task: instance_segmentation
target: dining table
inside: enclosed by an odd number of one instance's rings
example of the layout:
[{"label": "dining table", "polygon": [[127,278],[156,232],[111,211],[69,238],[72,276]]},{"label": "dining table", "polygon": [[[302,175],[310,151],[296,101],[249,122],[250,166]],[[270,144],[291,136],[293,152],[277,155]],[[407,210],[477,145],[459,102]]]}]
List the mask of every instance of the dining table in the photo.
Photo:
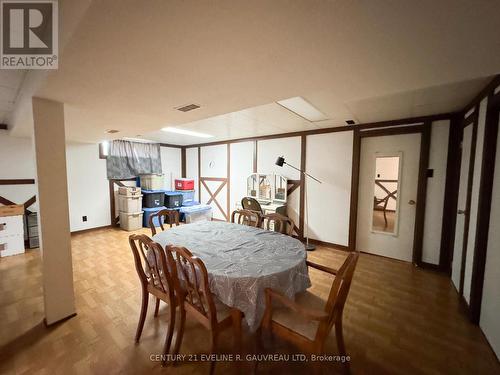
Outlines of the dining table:
[{"label": "dining table", "polygon": [[203,261],[207,269],[208,273],[210,291],[224,304],[241,312],[250,332],[255,332],[258,328],[265,311],[265,288],[271,288],[292,299],[297,293],[305,291],[311,284],[306,263],[306,253],[304,244],[295,238],[277,232],[249,226],[219,221],[203,221],[170,228],[153,236],[153,240],[165,247],[171,245],[186,248]]}]

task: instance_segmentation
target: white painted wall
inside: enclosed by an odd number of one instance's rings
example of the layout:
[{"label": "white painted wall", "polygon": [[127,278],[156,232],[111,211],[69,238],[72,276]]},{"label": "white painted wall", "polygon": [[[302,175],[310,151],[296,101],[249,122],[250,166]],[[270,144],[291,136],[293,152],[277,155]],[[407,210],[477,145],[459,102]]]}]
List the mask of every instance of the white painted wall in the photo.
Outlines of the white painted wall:
[{"label": "white painted wall", "polygon": [[197,146],[192,148],[186,148],[186,178],[194,179],[195,193],[195,199],[199,201],[200,199],[199,194],[198,183],[199,179],[198,172],[198,150]]},{"label": "white painted wall", "polygon": [[348,245],[352,165],[353,137],[353,131],[347,131],[320,135],[307,136],[306,161],[306,171],[323,182],[321,184],[307,178],[307,190],[309,202],[309,232],[310,238],[346,246]]},{"label": "white painted wall", "polygon": [[477,132],[477,136],[475,154],[473,180],[470,213],[470,218],[468,232],[467,248],[466,257],[464,277],[464,287],[463,294],[466,301],[469,302],[470,298],[471,285],[473,261],[474,261],[474,252],[476,236],[476,231],[478,211],[479,189],[481,176],[484,138],[485,125],[487,106],[487,97],[480,102]]},{"label": "white painted wall", "polygon": [[[274,173],[282,175],[289,179],[299,180],[301,176],[299,172],[285,165],[281,167],[274,165],[278,156],[284,156],[286,162],[300,169],[301,155],[301,137],[290,137],[288,138],[281,138],[268,140],[258,141],[257,148],[258,152],[257,163],[257,172],[269,174]],[[287,206],[287,214],[295,223],[298,228],[299,224],[300,187],[298,188],[288,197]]]},{"label": "white painted wall", "polygon": [[[6,131],[0,130],[0,179],[34,179],[36,172],[34,158],[33,144],[31,138],[19,138],[8,136]],[[36,185],[0,185],[0,195],[9,200],[20,204],[25,202],[37,193]],[[38,208],[37,202],[29,208],[35,212]]]},{"label": "white painted wall", "polygon": [[231,212],[235,210],[236,203],[240,202],[243,197],[247,196],[247,178],[253,171],[253,154],[254,142],[240,142],[238,143],[234,143],[230,145],[230,153],[231,157],[230,170],[230,210]]},{"label": "white painted wall", "polygon": [[[220,145],[201,147],[201,177],[227,178],[227,144]],[[210,204],[213,210],[213,218],[221,220],[226,220],[224,213],[228,214],[227,211],[227,184],[226,184],[215,197],[218,204],[217,205],[214,199]],[[205,181],[206,185],[214,195],[223,182],[219,181]],[[210,195],[202,183],[201,190],[201,203],[206,204],[210,200]]]},{"label": "white painted wall", "polygon": [[496,155],[491,207],[488,237],[488,243],[486,259],[484,280],[480,321],[480,326],[497,356],[500,359],[500,257],[500,136],[498,136],[497,141]]},{"label": "white painted wall", "polygon": [[[98,144],[67,144],[66,151],[69,210],[71,231],[75,231],[110,225],[109,200],[109,186],[106,174],[106,160],[99,158]],[[87,216],[87,221],[83,223],[82,216]]]},{"label": "white painted wall", "polygon": [[181,177],[181,148],[165,147],[160,147],[161,155],[162,169],[164,176],[164,188],[167,190],[174,190],[174,179]]},{"label": "white painted wall", "polygon": [[432,124],[429,163],[429,168],[434,170],[433,177],[427,179],[427,190],[423,240],[422,258],[423,262],[439,265],[443,213],[445,193],[446,175],[448,147],[449,130],[450,124],[448,120],[435,122]]}]

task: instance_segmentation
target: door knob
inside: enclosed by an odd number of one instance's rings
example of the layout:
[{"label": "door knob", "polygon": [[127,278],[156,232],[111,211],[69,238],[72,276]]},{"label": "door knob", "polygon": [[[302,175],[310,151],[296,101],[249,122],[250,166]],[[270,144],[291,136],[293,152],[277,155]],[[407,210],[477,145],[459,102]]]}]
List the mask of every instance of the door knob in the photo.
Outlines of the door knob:
[{"label": "door knob", "polygon": [[466,210],[459,209],[457,212],[457,214],[465,215],[466,214]]},{"label": "door knob", "polygon": [[408,203],[410,205],[414,205],[417,203],[413,200],[409,200]]}]

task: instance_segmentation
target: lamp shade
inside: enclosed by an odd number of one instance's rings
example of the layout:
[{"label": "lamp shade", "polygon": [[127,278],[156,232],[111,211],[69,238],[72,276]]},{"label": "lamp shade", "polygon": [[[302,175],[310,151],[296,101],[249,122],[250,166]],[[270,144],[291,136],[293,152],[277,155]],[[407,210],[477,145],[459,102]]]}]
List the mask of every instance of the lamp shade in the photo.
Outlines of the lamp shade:
[{"label": "lamp shade", "polygon": [[281,157],[278,157],[275,163],[278,166],[282,167],[285,162],[285,160],[283,156],[279,156]]}]

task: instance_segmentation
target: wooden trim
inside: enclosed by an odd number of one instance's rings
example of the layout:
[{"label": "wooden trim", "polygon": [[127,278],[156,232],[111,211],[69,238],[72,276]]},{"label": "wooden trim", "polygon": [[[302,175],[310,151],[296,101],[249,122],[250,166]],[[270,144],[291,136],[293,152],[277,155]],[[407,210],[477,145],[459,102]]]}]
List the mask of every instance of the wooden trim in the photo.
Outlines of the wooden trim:
[{"label": "wooden trim", "polygon": [[8,199],[1,196],[0,197],[0,204],[7,205],[16,205],[16,203],[9,200]]},{"label": "wooden trim", "polygon": [[300,187],[301,180],[287,180],[287,185],[292,185],[289,187],[287,186],[287,196],[290,196],[296,189]]},{"label": "wooden trim", "polygon": [[420,147],[419,173],[418,180],[417,197],[414,234],[413,249],[413,262],[419,266],[422,266],[422,252],[424,229],[427,188],[427,172],[429,164],[429,158],[431,135],[431,130],[432,122],[426,122],[422,127]]},{"label": "wooden trim", "polygon": [[226,182],[227,180],[227,178],[221,177],[202,177],[204,181],[213,181]]},{"label": "wooden trim", "polygon": [[257,140],[254,140],[253,143],[254,143],[253,152],[253,173],[257,173],[258,163],[257,165],[258,159],[258,144]]},{"label": "wooden trim", "polygon": [[442,271],[451,275],[451,268],[453,253],[455,237],[456,217],[458,201],[458,189],[460,177],[461,151],[460,145],[461,139],[461,122],[460,115],[456,115],[450,122],[449,129],[448,148],[445,189],[444,197],[440,251],[440,259],[439,264]]},{"label": "wooden trim", "polygon": [[[386,128],[382,129],[366,130],[360,132],[360,137],[370,137],[383,136],[394,135],[409,134],[414,133],[421,132],[424,125],[410,125],[406,126],[403,126]],[[426,122],[429,123],[431,122]]]},{"label": "wooden trim", "polygon": [[480,182],[479,189],[478,212],[472,273],[470,303],[470,315],[471,321],[475,324],[479,324],[481,308],[484,279],[485,268],[488,245],[488,239],[490,220],[491,207],[496,154],[500,105],[498,106],[492,105],[493,101],[488,100],[488,107],[485,126]]},{"label": "wooden trim", "polygon": [[101,141],[98,145],[99,155],[99,159],[107,159],[107,155],[104,154],[104,151],[103,144]]},{"label": "wooden trim", "polygon": [[421,124],[427,122],[431,122],[451,119],[455,113],[444,113],[435,115],[407,118],[369,123],[334,127],[292,132],[269,135],[262,136],[250,137],[204,143],[183,146],[187,148],[218,145],[223,144],[244,142],[253,141],[259,141],[272,139],[311,135],[324,134],[335,132],[358,130],[365,130],[367,129],[396,127],[404,125]]},{"label": "wooden trim", "polygon": [[227,200],[226,204],[227,208],[227,221],[230,221],[231,206],[230,203],[230,164],[231,166],[230,159],[231,154],[230,149],[230,144],[227,144],[227,173],[226,192]]},{"label": "wooden trim", "polygon": [[25,210],[26,210],[32,205],[36,202],[36,195],[33,196],[25,202],[24,203],[23,205]]},{"label": "wooden trim", "polygon": [[418,265],[421,268],[426,269],[439,272],[442,272],[440,265],[430,263],[421,261]]},{"label": "wooden trim", "polygon": [[0,179],[0,185],[18,185],[35,184],[35,180],[33,179]]},{"label": "wooden trim", "polygon": [[[464,233],[460,274],[459,293],[463,297],[463,292],[465,272],[467,253],[468,235],[470,219],[470,213],[472,194],[472,190],[474,169],[476,146],[477,139],[478,115],[475,116],[475,121],[468,126],[473,126],[473,130],[471,142],[471,146],[469,164],[468,179],[467,186],[466,209],[465,207],[466,214],[464,224]],[[478,104],[475,110],[476,114],[479,113],[479,106]]]},{"label": "wooden trim", "polygon": [[[305,219],[304,215],[305,213],[305,176],[302,172],[300,175],[300,185],[299,216],[299,234],[301,239],[304,239],[305,229],[304,225]],[[307,140],[305,135],[301,135],[301,156],[300,169],[304,172],[306,165],[306,156]]]},{"label": "wooden trim", "polygon": [[198,200],[200,203],[204,203],[201,200],[201,147],[198,147],[198,186]]},{"label": "wooden trim", "polygon": [[[229,211],[225,212],[225,211],[217,200],[216,198],[217,196],[228,183],[228,182],[227,178],[207,178],[204,177],[200,178],[201,183],[204,187],[208,193],[210,197],[206,204],[210,205],[213,201],[215,204],[221,212],[227,221],[229,221],[230,217]],[[213,194],[205,182],[206,181],[220,181],[222,182]]]},{"label": "wooden trim", "polygon": [[0,126],[0,130],[8,130],[8,125],[3,123],[1,123]]},{"label": "wooden trim", "polygon": [[114,186],[114,182],[113,180],[109,180],[109,186],[110,206],[110,210],[111,226],[117,226],[117,223],[115,215],[115,203]]},{"label": "wooden trim", "polygon": [[182,145],[170,144],[164,143],[160,143],[160,147],[164,147],[177,148],[186,148],[186,146]]},{"label": "wooden trim", "polygon": [[77,314],[76,312],[71,314],[70,315],[59,320],[51,323],[49,324],[47,324],[46,318],[43,319],[44,325],[48,328],[54,327],[55,326],[72,318],[78,315]]},{"label": "wooden trim", "polygon": [[360,158],[361,146],[361,142],[360,131],[356,128],[353,135],[353,145],[351,185],[350,211],[349,226],[348,247],[350,251],[354,251],[356,247],[357,214],[358,204],[359,180]]},{"label": "wooden trim", "polygon": [[486,85],[462,111],[464,114],[466,113],[474,107],[477,107],[479,104],[484,98],[490,96],[494,91],[500,84],[500,74],[499,74],[495,76],[494,76],[492,80]]},{"label": "wooden trim", "polygon": [[309,238],[309,242],[313,244],[326,247],[344,251],[350,251],[349,247],[347,246],[329,242],[319,240],[315,239]]},{"label": "wooden trim", "polygon": [[181,151],[181,176],[182,178],[186,178],[186,164],[187,160],[186,155],[186,148],[182,148]]}]

